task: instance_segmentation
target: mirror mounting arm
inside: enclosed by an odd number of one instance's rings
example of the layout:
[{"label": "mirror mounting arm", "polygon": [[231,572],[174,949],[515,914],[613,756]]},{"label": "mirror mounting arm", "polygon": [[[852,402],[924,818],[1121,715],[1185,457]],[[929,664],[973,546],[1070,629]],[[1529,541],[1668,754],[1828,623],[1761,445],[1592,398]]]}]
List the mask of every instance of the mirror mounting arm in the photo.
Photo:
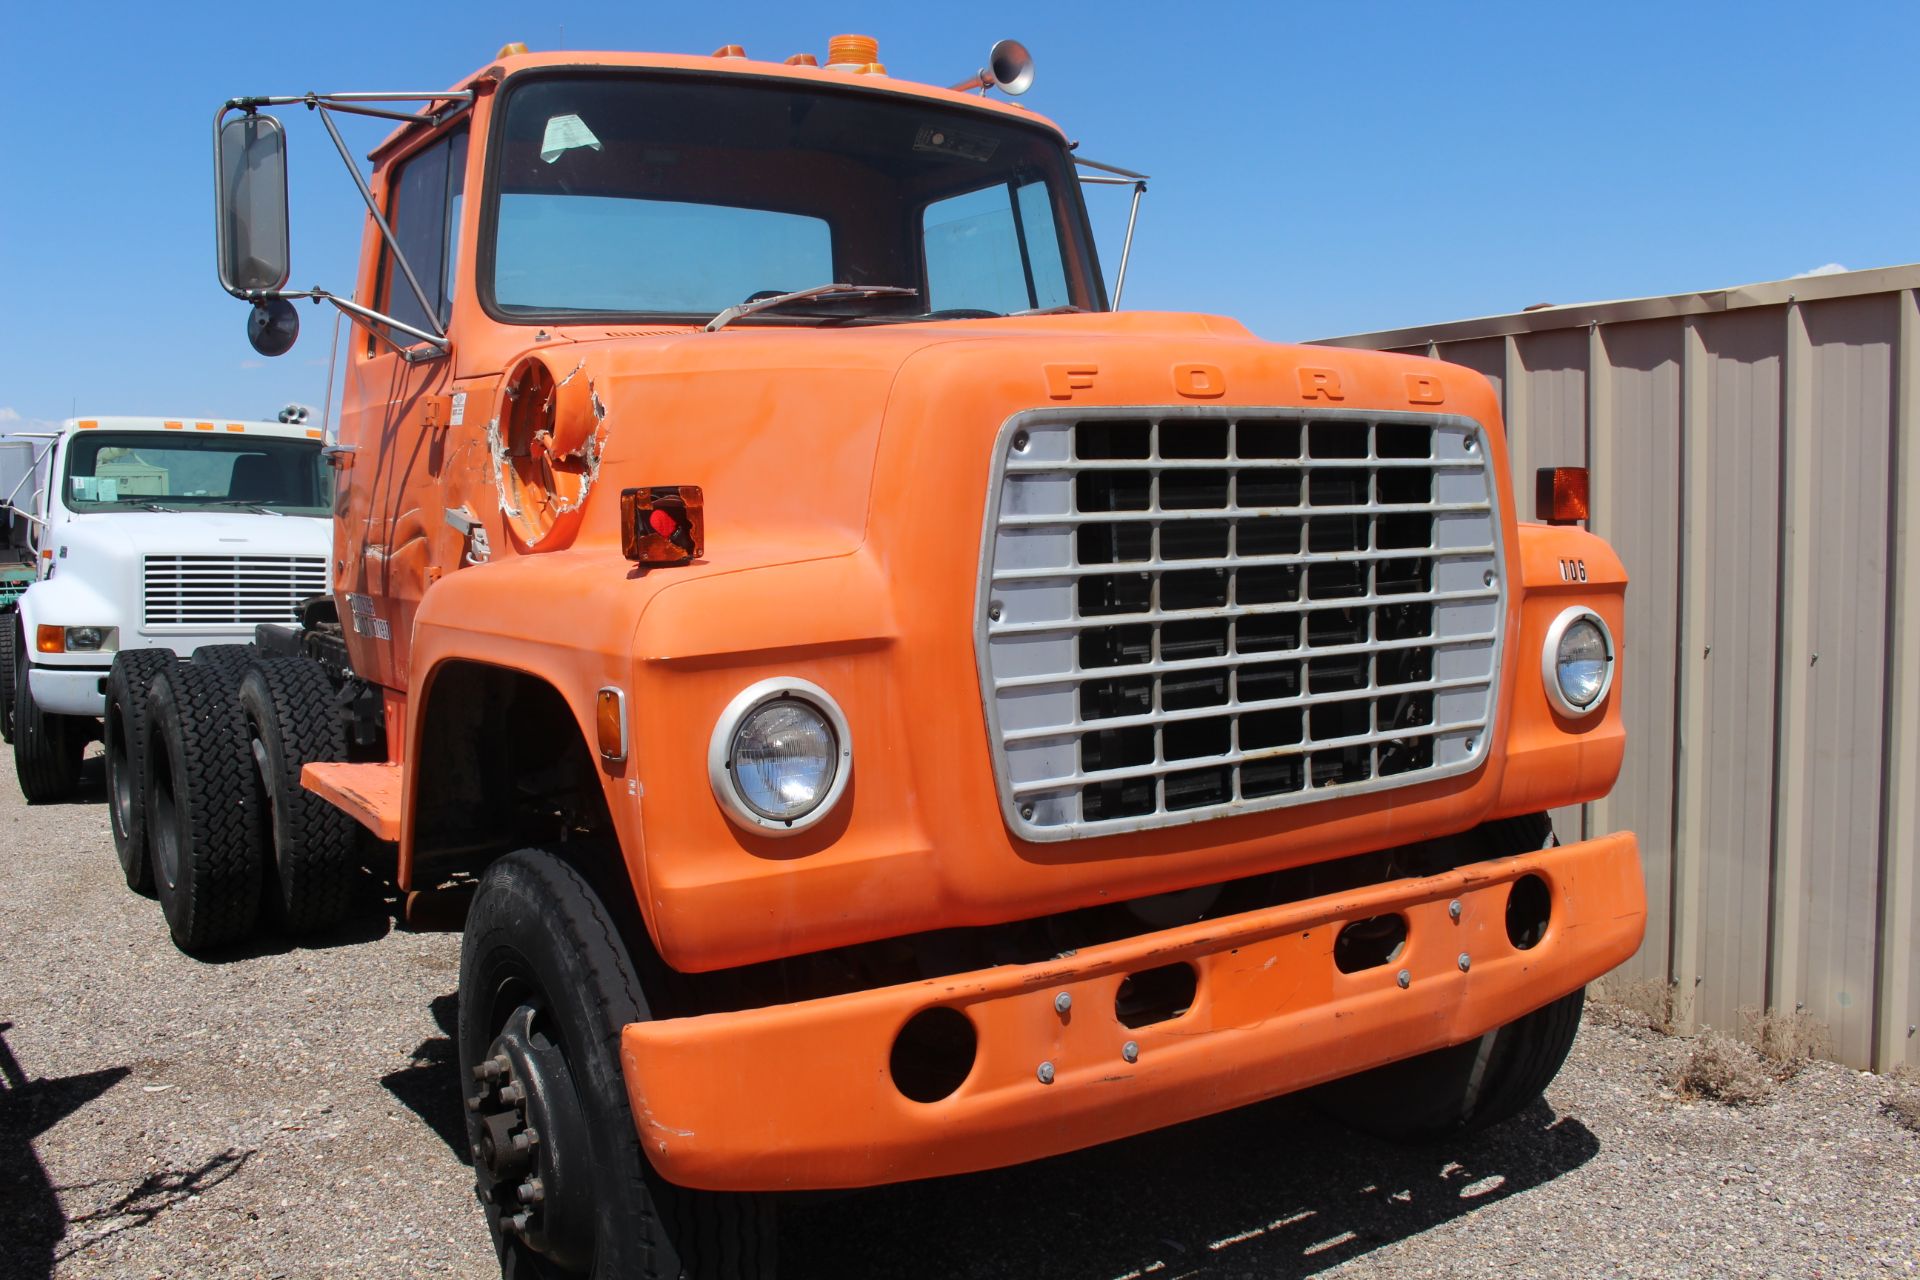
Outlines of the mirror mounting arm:
[{"label": "mirror mounting arm", "polygon": [[1076,166],[1097,171],[1097,174],[1079,174],[1079,182],[1084,185],[1132,186],[1131,204],[1111,306],[1113,310],[1119,310],[1141,200],[1147,188],[1149,176],[1138,172],[1076,156],[1071,159]]},{"label": "mirror mounting arm", "polygon": [[[335,145],[397,265],[419,304],[423,314],[434,327],[434,333],[427,339],[445,345],[446,333],[440,322],[437,307],[430,301],[400,247],[366,180],[362,175],[331,116],[330,110],[316,99],[309,106],[318,107],[321,120]],[[418,332],[407,328],[406,332]]]},{"label": "mirror mounting arm", "polygon": [[[366,324],[369,331],[384,341],[412,363],[441,358],[450,353],[450,343],[445,336],[427,332],[318,287],[305,290],[283,290],[240,294],[245,300],[257,302],[272,298],[292,300],[306,299],[315,302],[327,301],[347,315]],[[380,326],[396,330],[429,346],[425,351],[399,343]]]}]

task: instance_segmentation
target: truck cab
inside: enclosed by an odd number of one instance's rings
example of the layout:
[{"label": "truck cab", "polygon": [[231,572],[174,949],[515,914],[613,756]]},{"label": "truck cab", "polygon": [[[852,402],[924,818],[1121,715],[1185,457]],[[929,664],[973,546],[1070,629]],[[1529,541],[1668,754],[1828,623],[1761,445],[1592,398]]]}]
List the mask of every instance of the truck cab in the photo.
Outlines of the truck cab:
[{"label": "truck cab", "polygon": [[258,623],[292,620],[299,600],[327,591],[326,556],[331,534],[332,474],[322,463],[319,428],[283,422],[104,416],[67,420],[50,442],[35,484],[17,500],[38,578],[22,592],[11,617],[16,768],[29,802],[58,799],[70,791],[85,744],[101,734],[111,665],[121,651],[160,650],[186,657],[203,646],[249,642]]},{"label": "truck cab", "polygon": [[[1083,178],[1126,173],[1084,162],[1057,124],[985,93],[1032,79],[1018,46],[954,89],[889,76],[870,39],[836,37],[824,59],[506,51],[443,94],[234,98],[215,122],[221,184],[220,271],[263,351],[291,344],[298,301],[335,304],[354,320],[344,380],[330,611],[259,633],[261,648],[320,669],[358,713],[354,751],[296,761],[301,788],[275,805],[327,805],[395,844],[410,910],[464,925],[458,1048],[479,1194],[509,1274],[759,1274],[768,1242],[765,1191],[867,1186],[1031,1160],[1311,1086],[1360,1125],[1411,1138],[1499,1122],[1539,1095],[1571,1044],[1584,986],[1637,949],[1646,908],[1631,834],[1560,844],[1543,815],[1610,789],[1625,745],[1615,687],[1626,570],[1565,505],[1521,519],[1495,392],[1470,370],[1411,357],[1270,343],[1218,315],[1115,311],[1082,203]],[[283,137],[267,108],[298,102],[331,117],[385,111],[402,123],[373,153],[359,274],[350,291],[286,290]]]}]

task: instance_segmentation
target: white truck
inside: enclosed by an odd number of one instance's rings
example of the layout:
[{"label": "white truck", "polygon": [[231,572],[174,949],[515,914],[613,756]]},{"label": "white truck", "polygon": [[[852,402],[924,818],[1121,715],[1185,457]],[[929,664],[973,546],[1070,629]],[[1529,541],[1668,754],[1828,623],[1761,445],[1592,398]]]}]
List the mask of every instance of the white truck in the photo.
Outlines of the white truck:
[{"label": "white truck", "polygon": [[23,491],[2,496],[14,549],[28,553],[38,572],[0,628],[0,675],[19,784],[29,804],[56,801],[73,792],[87,743],[103,740],[115,842],[130,886],[145,891],[155,887],[143,833],[146,690],[153,674],[185,657],[212,664],[240,657],[259,623],[293,621],[302,601],[328,593],[332,527],[332,473],[323,456],[323,432],[292,412],[279,421],[144,417],[75,418],[44,438]]}]

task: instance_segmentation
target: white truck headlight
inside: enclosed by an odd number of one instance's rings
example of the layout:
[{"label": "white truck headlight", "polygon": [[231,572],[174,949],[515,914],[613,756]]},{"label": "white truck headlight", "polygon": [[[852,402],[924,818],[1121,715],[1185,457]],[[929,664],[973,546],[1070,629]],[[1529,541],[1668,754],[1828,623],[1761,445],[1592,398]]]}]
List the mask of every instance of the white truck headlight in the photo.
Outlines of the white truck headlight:
[{"label": "white truck headlight", "polygon": [[851,766],[851,738],[845,717],[833,699],[817,685],[791,677],[759,681],[736,696],[718,719],[709,747],[709,782],[728,817],[745,828],[771,834],[789,834],[811,826],[831,811],[846,788]]},{"label": "white truck headlight", "polygon": [[65,647],[67,652],[92,652],[111,651],[117,648],[117,628],[92,626],[65,627]]},{"label": "white truck headlight", "polygon": [[1613,681],[1616,655],[1614,641],[1604,620],[1592,610],[1578,605],[1561,612],[1548,629],[1542,655],[1543,682],[1550,702],[1563,714],[1575,717],[1586,716],[1603,704]]}]

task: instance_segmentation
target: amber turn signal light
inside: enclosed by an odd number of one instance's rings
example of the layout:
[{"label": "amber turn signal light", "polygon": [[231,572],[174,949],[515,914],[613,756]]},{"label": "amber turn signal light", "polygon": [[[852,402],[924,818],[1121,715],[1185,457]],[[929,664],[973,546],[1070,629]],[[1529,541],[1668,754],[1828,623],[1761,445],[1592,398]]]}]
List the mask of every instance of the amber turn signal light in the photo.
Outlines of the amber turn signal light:
[{"label": "amber turn signal light", "polygon": [[1561,525],[1575,524],[1590,518],[1589,473],[1586,467],[1538,468],[1536,475],[1535,516],[1548,524]]},{"label": "amber turn signal light", "polygon": [[687,564],[704,554],[703,492],[699,486],[681,485],[631,488],[621,492],[621,526],[623,553],[627,558],[648,566]]},{"label": "amber turn signal light", "polygon": [[57,625],[47,625],[43,624],[36,627],[36,650],[42,653],[62,653],[66,651],[65,628]]},{"label": "amber turn signal light", "polygon": [[625,761],[628,750],[624,691],[610,686],[598,689],[596,699],[596,732],[600,754],[609,764]]}]

